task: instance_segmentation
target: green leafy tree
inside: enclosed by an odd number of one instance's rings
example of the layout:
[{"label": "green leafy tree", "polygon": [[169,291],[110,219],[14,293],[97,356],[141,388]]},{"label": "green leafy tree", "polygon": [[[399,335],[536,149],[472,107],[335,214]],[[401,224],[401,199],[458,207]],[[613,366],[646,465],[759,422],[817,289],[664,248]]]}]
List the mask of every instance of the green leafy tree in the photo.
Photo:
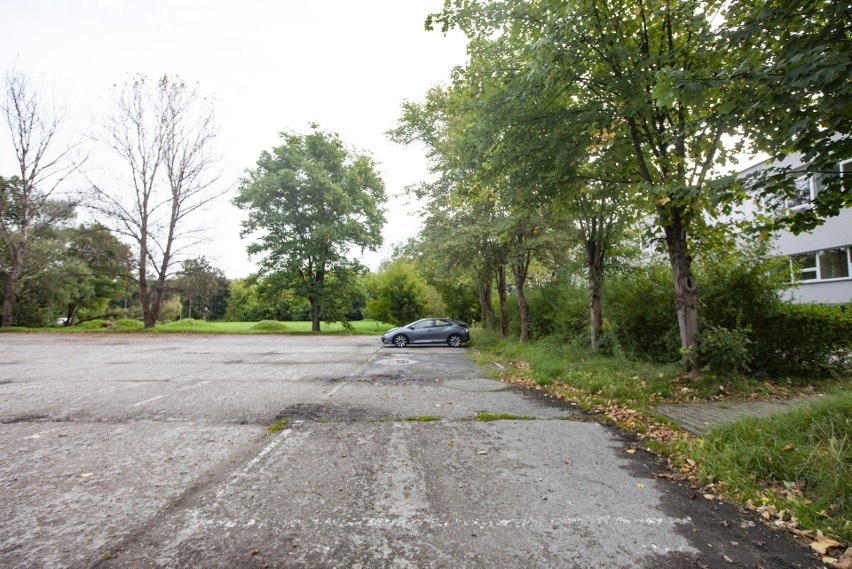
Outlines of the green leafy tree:
[{"label": "green leafy tree", "polygon": [[[560,135],[567,144],[561,151],[559,162],[565,170],[586,162],[596,138],[611,140],[626,150],[622,177],[642,187],[643,207],[654,211],[665,242],[672,270],[680,335],[688,369],[695,369],[694,352],[698,330],[697,281],[691,269],[694,252],[688,238],[702,224],[702,212],[716,204],[718,195],[707,185],[714,169],[723,163],[730,150],[723,145],[725,135],[740,135],[736,101],[732,101],[723,85],[706,85],[701,89],[686,89],[680,79],[697,79],[727,68],[727,60],[718,53],[716,32],[711,22],[719,6],[693,0],[648,4],[640,0],[582,0],[568,4],[558,0],[531,3],[514,0],[483,2],[447,0],[443,13],[431,16],[427,24],[442,23],[444,27],[459,26],[470,38],[471,62],[458,80],[473,86],[485,85],[483,95],[495,103],[492,114],[504,108],[506,116],[517,101],[535,100],[543,109],[557,108],[558,113],[547,113],[551,118],[562,116],[562,121],[516,123],[514,130],[537,128]],[[492,162],[507,163],[518,156],[517,147],[530,151],[535,147],[516,143],[511,129],[492,129]],[[547,137],[519,138],[533,142]],[[492,80],[495,74],[504,79],[500,84]]]},{"label": "green leafy tree", "polygon": [[312,125],[312,132],[302,135],[290,132],[281,133],[282,144],[269,152],[262,152],[255,169],[248,172],[241,182],[234,204],[249,213],[243,224],[243,235],[257,235],[257,240],[247,248],[250,254],[263,254],[259,267],[262,274],[278,273],[287,281],[294,294],[307,299],[311,307],[312,331],[319,331],[323,303],[331,298],[325,284],[328,274],[336,274],[337,282],[345,282],[344,273],[352,270],[353,263],[346,257],[355,249],[375,251],[382,241],[381,232],[385,219],[382,206],[386,200],[384,185],[370,157],[348,150],[336,134],[323,131],[316,125]]},{"label": "green leafy tree", "polygon": [[66,242],[64,259],[61,266],[62,278],[67,284],[65,288],[66,325],[70,325],[77,317],[101,316],[105,313],[109,302],[121,296],[132,281],[133,260],[131,248],[117,238],[104,226],[97,223],[92,223],[65,230],[62,237]]},{"label": "green leafy tree", "polygon": [[187,318],[215,319],[223,316],[227,305],[228,282],[221,270],[212,266],[204,256],[193,259],[188,259],[183,262],[182,269],[170,283],[170,288],[180,294],[183,307]]},{"label": "green leafy tree", "polygon": [[373,298],[367,304],[368,311],[373,318],[380,321],[399,324],[404,324],[425,316],[427,307],[427,285],[423,278],[417,273],[414,263],[405,259],[396,259],[383,267],[381,271],[373,276]]},{"label": "green leafy tree", "polygon": [[[775,0],[736,0],[727,3],[722,31],[728,57],[734,65],[724,74],[692,78],[678,77],[672,78],[681,89],[698,90],[705,86],[722,84],[744,104],[743,125],[756,150],[765,151],[772,159],[772,164],[749,180],[748,189],[758,193],[774,210],[764,226],[771,228],[787,228],[796,233],[810,230],[852,205],[852,182],[849,175],[841,176],[837,164],[852,158],[852,83],[849,79],[852,61],[852,8],[848,2],[825,0],[800,0],[794,3]],[[802,172],[794,172],[786,158],[800,153],[806,174],[819,178],[821,186],[810,207],[791,210],[784,207],[785,199],[797,197],[796,179]]]}]

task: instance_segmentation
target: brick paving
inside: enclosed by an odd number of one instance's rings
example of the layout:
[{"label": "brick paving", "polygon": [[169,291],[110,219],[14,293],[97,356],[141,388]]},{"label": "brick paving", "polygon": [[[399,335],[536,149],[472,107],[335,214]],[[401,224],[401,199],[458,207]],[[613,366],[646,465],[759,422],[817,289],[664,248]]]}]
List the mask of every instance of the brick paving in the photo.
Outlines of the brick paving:
[{"label": "brick paving", "polygon": [[800,397],[792,399],[772,401],[718,402],[663,405],[657,407],[653,410],[673,420],[682,428],[696,434],[704,433],[715,427],[741,419],[749,416],[764,417],[787,411],[813,400],[813,398]]}]

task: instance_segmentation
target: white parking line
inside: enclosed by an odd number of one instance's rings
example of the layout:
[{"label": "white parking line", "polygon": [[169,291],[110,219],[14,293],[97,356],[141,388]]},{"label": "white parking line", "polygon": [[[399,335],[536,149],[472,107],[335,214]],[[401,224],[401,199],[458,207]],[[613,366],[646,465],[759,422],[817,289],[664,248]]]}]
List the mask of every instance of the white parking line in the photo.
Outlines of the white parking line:
[{"label": "white parking line", "polygon": [[134,407],[143,405],[166,397],[165,395],[160,395],[144,400],[130,405],[130,407]]},{"label": "white parking line", "polygon": [[[135,407],[147,404],[160,399],[167,397],[166,395],[160,395],[135,403],[131,404],[130,407]],[[204,385],[210,383],[209,381],[203,381],[198,383],[183,387],[176,390],[177,392],[181,392],[190,390]]]}]

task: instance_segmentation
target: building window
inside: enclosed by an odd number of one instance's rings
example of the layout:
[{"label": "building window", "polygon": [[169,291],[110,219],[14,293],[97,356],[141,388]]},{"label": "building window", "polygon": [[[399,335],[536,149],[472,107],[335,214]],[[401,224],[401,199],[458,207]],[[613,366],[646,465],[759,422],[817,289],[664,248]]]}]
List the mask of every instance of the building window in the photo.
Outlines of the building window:
[{"label": "building window", "polygon": [[814,175],[801,173],[794,180],[794,184],[796,192],[795,196],[786,200],[786,204],[789,209],[801,209],[809,206],[811,202],[815,199],[817,195],[824,187],[824,174],[818,174]]},{"label": "building window", "polygon": [[791,256],[791,264],[794,280],[802,282],[849,278],[852,273],[852,260],[849,247],[843,247]]},{"label": "building window", "polygon": [[817,254],[813,253],[807,253],[802,255],[796,255],[792,257],[794,280],[797,281],[805,281],[818,280]]},{"label": "building window", "polygon": [[819,255],[820,279],[846,278],[850,276],[849,257],[848,249],[844,248],[840,248],[821,251]]}]

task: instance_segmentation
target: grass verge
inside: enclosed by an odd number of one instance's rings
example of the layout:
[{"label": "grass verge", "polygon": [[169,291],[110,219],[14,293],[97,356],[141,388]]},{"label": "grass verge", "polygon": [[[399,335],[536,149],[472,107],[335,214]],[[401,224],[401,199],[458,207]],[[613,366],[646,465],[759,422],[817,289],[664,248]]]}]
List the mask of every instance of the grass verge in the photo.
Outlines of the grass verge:
[{"label": "grass verge", "polygon": [[[146,329],[141,321],[129,319],[115,321],[98,319],[85,322],[72,326],[58,326],[38,328],[24,328],[20,327],[0,329],[3,332],[49,332],[54,333],[97,332],[180,333],[229,334],[263,334],[278,333],[311,334],[311,321],[289,322],[270,321],[252,322],[211,322],[188,318],[172,322],[159,324],[152,329]],[[379,335],[393,326],[373,320],[351,321],[351,329],[347,329],[339,322],[321,324],[321,334],[338,334]]]},{"label": "grass verge", "polygon": [[795,410],[764,419],[748,418],[713,430],[705,437],[689,439],[687,453],[695,462],[695,476],[717,493],[754,508],[767,520],[785,524],[789,527],[818,529],[848,543],[852,543],[852,390],[821,399]]},{"label": "grass verge", "polygon": [[[852,544],[852,383],[849,378],[821,378],[812,382],[784,378],[774,381],[749,377],[706,374],[686,376],[678,366],[635,361],[625,358],[603,356],[548,340],[522,344],[480,330],[475,337],[479,358],[506,366],[501,379],[544,392],[552,397],[568,400],[637,435],[650,449],[668,457],[674,477],[683,478],[708,492],[756,510],[765,520],[815,542],[821,533]],[[749,419],[717,429],[702,437],[692,436],[652,410],[658,404],[777,398],[826,394],[812,404],[766,419]]]},{"label": "grass verge", "polygon": [[487,422],[491,421],[506,420],[534,420],[536,417],[515,415],[503,413],[480,412],[468,419],[473,420]]}]

